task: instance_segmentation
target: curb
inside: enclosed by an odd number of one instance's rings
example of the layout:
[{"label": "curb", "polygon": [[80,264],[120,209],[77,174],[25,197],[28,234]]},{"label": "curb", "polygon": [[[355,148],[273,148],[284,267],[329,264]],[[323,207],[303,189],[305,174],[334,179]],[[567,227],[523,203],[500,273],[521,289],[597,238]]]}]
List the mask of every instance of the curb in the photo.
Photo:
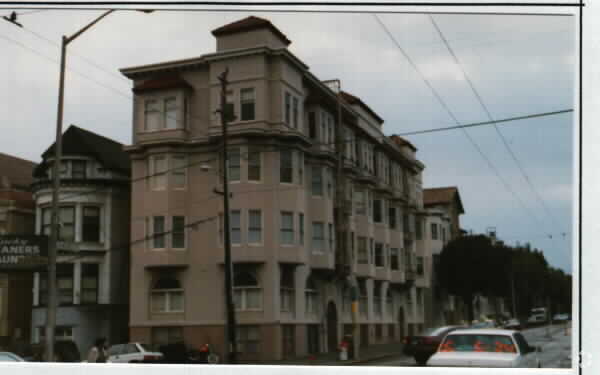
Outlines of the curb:
[{"label": "curb", "polygon": [[398,353],[391,353],[389,354],[381,355],[373,357],[363,359],[347,361],[343,361],[340,365],[345,366],[356,365],[368,363],[395,357],[398,356]]}]

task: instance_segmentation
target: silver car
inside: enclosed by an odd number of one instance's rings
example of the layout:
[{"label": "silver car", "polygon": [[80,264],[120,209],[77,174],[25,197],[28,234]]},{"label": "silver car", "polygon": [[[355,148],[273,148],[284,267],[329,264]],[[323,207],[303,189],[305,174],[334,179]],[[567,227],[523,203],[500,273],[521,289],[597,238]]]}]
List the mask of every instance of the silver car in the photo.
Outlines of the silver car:
[{"label": "silver car", "polygon": [[23,359],[17,355],[10,352],[0,352],[0,362],[24,362],[24,359]]},{"label": "silver car", "polygon": [[513,330],[493,329],[466,329],[453,331],[447,335],[435,354],[427,362],[427,366],[454,367],[473,367],[528,368],[543,367],[538,357],[538,348],[531,347],[521,333]]}]

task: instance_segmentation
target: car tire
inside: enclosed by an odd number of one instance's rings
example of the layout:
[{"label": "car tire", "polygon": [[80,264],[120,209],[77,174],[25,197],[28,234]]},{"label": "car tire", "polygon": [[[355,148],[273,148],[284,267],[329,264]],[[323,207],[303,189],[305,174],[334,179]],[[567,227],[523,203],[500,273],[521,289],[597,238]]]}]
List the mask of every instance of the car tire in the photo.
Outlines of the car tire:
[{"label": "car tire", "polygon": [[427,356],[414,356],[415,360],[419,366],[425,366],[427,362],[428,358]]}]

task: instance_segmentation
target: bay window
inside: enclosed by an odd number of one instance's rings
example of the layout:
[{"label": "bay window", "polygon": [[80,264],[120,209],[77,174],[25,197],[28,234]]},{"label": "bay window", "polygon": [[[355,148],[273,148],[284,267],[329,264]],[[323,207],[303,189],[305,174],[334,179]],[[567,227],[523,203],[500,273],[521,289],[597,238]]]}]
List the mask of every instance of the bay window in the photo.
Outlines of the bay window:
[{"label": "bay window", "polygon": [[292,150],[288,149],[280,150],[280,183],[293,183],[293,156]]},{"label": "bay window", "polygon": [[313,276],[309,276],[306,282],[305,289],[305,314],[315,314],[319,312],[319,302],[318,304],[319,295],[315,280],[314,280]]},{"label": "bay window", "polygon": [[248,243],[262,243],[262,215],[261,210],[248,210]]},{"label": "bay window", "polygon": [[294,279],[294,271],[293,267],[287,267],[281,264],[280,273],[281,271],[280,282],[280,310],[286,312],[293,312],[294,310],[295,291],[294,286],[295,286]]},{"label": "bay window", "polygon": [[324,235],[324,223],[320,222],[312,222],[312,249],[313,253],[322,253],[324,249],[325,240]]},{"label": "bay window", "polygon": [[247,175],[248,181],[261,181],[261,154],[259,148],[250,146],[248,149],[247,162]]},{"label": "bay window", "polygon": [[294,216],[292,212],[281,212],[280,235],[280,244],[287,245],[294,245],[294,233],[293,216]]},{"label": "bay window", "polygon": [[83,209],[82,237],[82,242],[100,242],[100,208],[93,206],[84,206]]},{"label": "bay window", "polygon": [[153,249],[165,249],[165,220],[164,216],[152,216],[152,225]]},{"label": "bay window", "polygon": [[228,163],[227,167],[228,171],[228,177],[230,182],[240,181],[241,175],[241,153],[240,148],[233,148],[228,151]]},{"label": "bay window", "polygon": [[182,249],[186,248],[185,224],[185,216],[172,216],[172,224],[171,235],[172,241],[171,248]]},{"label": "bay window", "polygon": [[166,189],[167,179],[167,172],[168,166],[167,159],[166,155],[157,155],[149,158],[149,166],[150,174],[149,172],[150,184],[152,190],[162,190]]},{"label": "bay window", "polygon": [[318,165],[313,165],[312,168],[311,179],[312,195],[315,196],[322,196],[323,194],[323,184],[322,167]]},{"label": "bay window", "polygon": [[83,263],[81,265],[81,281],[80,304],[94,304],[98,303],[99,270],[99,264]]},{"label": "bay window", "polygon": [[187,159],[185,155],[174,155],[171,160],[172,160],[172,168],[171,172],[172,178],[172,183],[174,188],[185,188],[186,184],[187,171],[186,160]]},{"label": "bay window", "polygon": [[240,90],[240,94],[241,116],[241,120],[244,121],[255,120],[255,92],[254,88],[245,88]]}]

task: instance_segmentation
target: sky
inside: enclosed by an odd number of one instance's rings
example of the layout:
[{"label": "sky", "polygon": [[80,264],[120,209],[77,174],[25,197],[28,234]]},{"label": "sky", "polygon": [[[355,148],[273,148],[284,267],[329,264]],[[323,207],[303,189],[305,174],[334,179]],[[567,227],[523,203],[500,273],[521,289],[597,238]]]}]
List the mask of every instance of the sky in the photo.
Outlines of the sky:
[{"label": "sky", "polygon": [[[288,49],[310,67],[310,71],[322,80],[339,78],[344,90],[358,96],[385,120],[382,131],[387,135],[457,125],[452,116],[461,124],[488,121],[488,116],[463,75],[463,69],[494,120],[574,108],[577,61],[574,29],[577,18],[561,16],[436,14],[432,16],[461,65],[457,65],[427,14],[382,14],[378,16],[395,40],[389,36],[373,14],[238,12],[206,12],[158,11],[150,14],[122,11],[110,15],[68,46],[64,121],[64,129],[74,124],[126,144],[131,144],[132,95],[131,82],[119,73],[120,68],[198,56],[216,51],[216,44],[210,30],[251,15],[268,19],[293,42]],[[458,186],[465,212],[461,219],[461,227],[479,234],[494,227],[499,238],[512,245],[526,242],[543,251],[549,263],[570,273],[572,265],[574,146],[574,123],[572,113],[497,124],[497,130],[492,126],[455,130],[406,136],[417,148],[417,158],[424,163],[423,187]],[[0,152],[37,162],[55,137],[61,35],[71,35],[100,14],[99,10],[62,10],[37,11],[19,16],[24,29],[0,21],[1,70],[0,113],[5,136],[0,137]],[[451,112],[451,116],[422,78],[422,74]],[[515,163],[498,133],[502,134],[519,164]],[[401,51],[398,44],[416,66],[416,70]],[[10,9],[3,9],[0,15],[9,15]]]}]

